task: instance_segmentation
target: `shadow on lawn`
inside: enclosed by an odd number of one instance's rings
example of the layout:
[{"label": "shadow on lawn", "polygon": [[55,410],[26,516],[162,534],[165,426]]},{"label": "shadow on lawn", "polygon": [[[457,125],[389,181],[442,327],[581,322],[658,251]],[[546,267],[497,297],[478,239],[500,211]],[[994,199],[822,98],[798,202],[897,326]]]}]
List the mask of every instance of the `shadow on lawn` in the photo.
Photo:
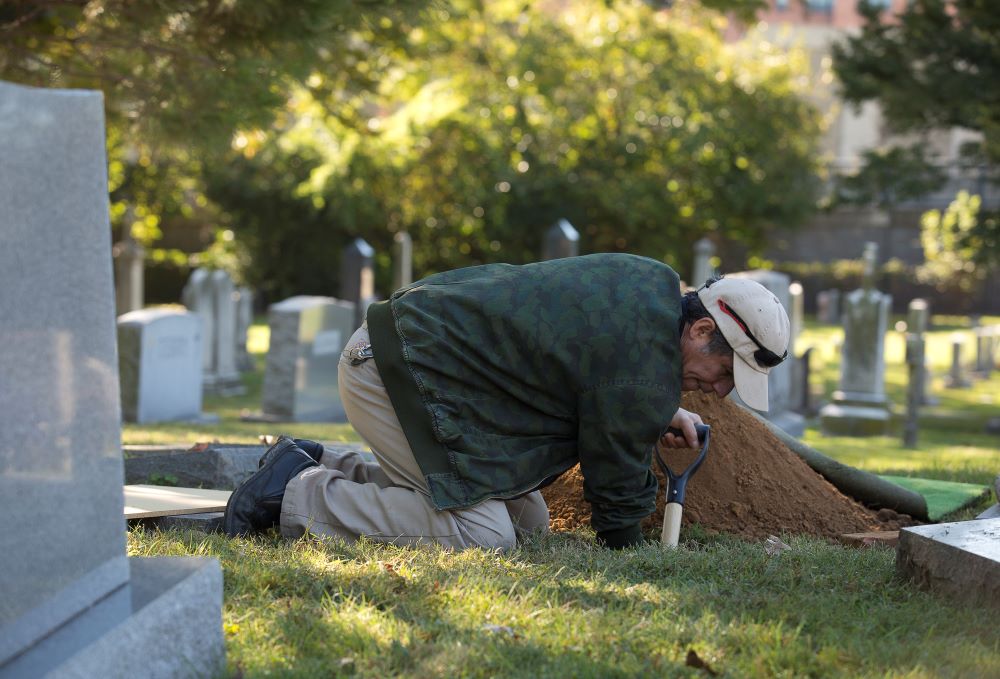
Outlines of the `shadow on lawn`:
[{"label": "shadow on lawn", "polygon": [[[583,533],[538,537],[509,555],[398,548],[365,542],[347,544],[337,541],[264,539],[259,551],[264,561],[240,563],[241,542],[219,538],[215,544],[226,569],[227,609],[248,607],[267,619],[296,674],[330,666],[332,646],[345,669],[364,675],[375,673],[434,675],[465,667],[475,676],[631,676],[653,672],[684,673],[685,654],[692,649],[725,659],[716,669],[733,673],[756,667],[806,674],[854,667],[868,674],[904,674],[926,670],[928,652],[936,657],[931,666],[978,676],[974,662],[994,654],[999,640],[989,610],[955,606],[915,589],[895,577],[891,552],[845,549],[818,541],[785,537],[792,549],[769,556],[761,545],[726,537],[706,538],[667,552],[655,545],[624,553],[601,550]],[[308,553],[308,564],[291,557],[287,551]],[[263,596],[256,608],[245,599]]]}]

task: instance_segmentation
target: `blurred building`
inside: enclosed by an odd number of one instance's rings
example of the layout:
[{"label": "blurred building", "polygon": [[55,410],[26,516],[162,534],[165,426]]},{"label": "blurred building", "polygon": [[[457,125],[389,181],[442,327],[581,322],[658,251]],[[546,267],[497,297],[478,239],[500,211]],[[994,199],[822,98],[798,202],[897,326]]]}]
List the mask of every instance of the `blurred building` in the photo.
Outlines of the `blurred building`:
[{"label": "blurred building", "polygon": [[[853,174],[863,165],[862,153],[871,149],[921,143],[931,159],[948,178],[940,189],[914,200],[900,202],[887,211],[873,208],[843,208],[816,216],[805,228],[791,234],[777,234],[766,255],[775,261],[826,262],[859,257],[864,241],[874,241],[880,244],[880,261],[895,259],[912,266],[924,262],[919,237],[921,216],[927,209],[944,209],[961,189],[982,196],[984,210],[1000,208],[1000,190],[988,180],[990,168],[963,163],[960,153],[964,143],[981,140],[980,133],[958,128],[936,131],[919,137],[891,135],[875,101],[856,107],[841,100],[832,61],[832,45],[860,32],[864,20],[857,10],[861,0],[768,0],[768,7],[758,14],[758,23],[751,28],[732,23],[727,31],[726,40],[763,39],[777,45],[806,50],[810,67],[810,98],[823,115],[825,132],[821,142],[822,155],[832,183],[838,175]],[[973,306],[982,311],[999,312],[997,296],[1000,279],[994,275],[978,294]],[[882,21],[893,22],[897,13],[904,11],[910,0],[870,0],[871,4],[883,7]],[[916,291],[897,290],[898,302],[904,304]]]}]

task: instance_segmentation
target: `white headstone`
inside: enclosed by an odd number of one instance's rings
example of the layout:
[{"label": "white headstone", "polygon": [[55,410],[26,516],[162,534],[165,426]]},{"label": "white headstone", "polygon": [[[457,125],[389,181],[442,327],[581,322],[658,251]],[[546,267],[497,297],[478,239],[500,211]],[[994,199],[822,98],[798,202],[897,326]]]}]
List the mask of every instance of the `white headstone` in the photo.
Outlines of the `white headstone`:
[{"label": "white headstone", "polygon": [[130,422],[148,422],[199,419],[201,414],[202,398],[201,369],[201,323],[199,317],[188,312],[167,308],[155,308],[133,311],[118,318],[119,369],[120,373],[123,420]]},{"label": "white headstone", "polygon": [[338,366],[341,353],[355,329],[355,305],[328,297],[296,296],[272,305],[269,310],[270,341],[263,386],[262,409],[266,417],[297,421],[345,421],[346,417],[339,397]]},{"label": "white headstone", "polygon": [[[27,88],[0,81],[0,318],[0,470],[0,510],[5,524],[0,533],[0,676],[138,676],[137,658],[165,673],[185,662],[187,672],[213,675],[223,671],[224,650],[221,623],[221,571],[215,559],[128,559],[126,551],[114,302],[102,96],[100,92]],[[200,653],[189,642],[190,632],[201,638]],[[197,588],[197,602],[188,597]]]},{"label": "white headstone", "polygon": [[201,320],[202,346],[202,375],[203,385],[210,389],[214,387],[216,376],[215,351],[215,310],[213,289],[210,272],[204,268],[199,268],[192,272],[182,292],[182,302],[189,310],[199,316]]},{"label": "white headstone", "polygon": [[[793,436],[802,436],[805,428],[804,418],[791,410],[792,386],[794,351],[796,337],[793,333],[789,338],[788,358],[769,372],[768,380],[769,412],[760,414]],[[756,281],[775,295],[791,319],[792,313],[789,275],[769,270],[754,270],[729,274],[732,278],[746,278]],[[738,400],[734,390],[734,398]]]}]

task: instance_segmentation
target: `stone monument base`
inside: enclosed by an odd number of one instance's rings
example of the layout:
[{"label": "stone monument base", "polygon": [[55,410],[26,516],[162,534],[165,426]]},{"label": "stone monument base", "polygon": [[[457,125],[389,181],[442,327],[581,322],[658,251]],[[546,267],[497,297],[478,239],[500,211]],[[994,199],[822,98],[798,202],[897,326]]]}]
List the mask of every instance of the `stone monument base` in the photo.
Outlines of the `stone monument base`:
[{"label": "stone monument base", "polygon": [[1000,519],[983,519],[942,524],[921,526],[902,529],[896,559],[896,569],[900,575],[913,579],[918,586],[965,602],[988,605],[1000,608],[1000,544],[996,537],[1000,529]]},{"label": "stone monument base", "polygon": [[821,429],[824,434],[852,436],[878,436],[890,434],[891,412],[888,407],[881,407],[834,402],[825,406],[820,411],[820,417]]},{"label": "stone monument base", "polygon": [[225,650],[221,619],[223,578],[219,562],[212,558],[188,557],[130,557],[130,583],[107,599],[117,598],[125,606],[126,616],[117,624],[109,625],[107,621],[121,611],[110,611],[98,604],[63,626],[2,668],[4,676],[44,676],[51,678],[124,677],[221,676],[225,666]]}]

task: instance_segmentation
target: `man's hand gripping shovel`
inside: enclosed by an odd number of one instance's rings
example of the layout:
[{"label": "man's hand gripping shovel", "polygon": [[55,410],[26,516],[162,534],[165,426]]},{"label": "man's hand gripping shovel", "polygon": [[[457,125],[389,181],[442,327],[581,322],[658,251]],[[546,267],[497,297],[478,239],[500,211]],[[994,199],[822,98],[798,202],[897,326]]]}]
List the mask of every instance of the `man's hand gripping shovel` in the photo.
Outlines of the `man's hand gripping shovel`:
[{"label": "man's hand gripping shovel", "polygon": [[[661,538],[661,544],[668,547],[676,547],[678,543],[686,486],[689,479],[697,470],[706,458],[710,439],[710,426],[702,424],[695,425],[698,440],[702,443],[701,451],[693,462],[681,474],[675,474],[666,463],[661,456],[658,448],[654,447],[654,454],[658,463],[668,480],[668,486],[666,492],[666,501]],[[683,433],[679,429],[669,428],[668,432],[683,437]]]}]

